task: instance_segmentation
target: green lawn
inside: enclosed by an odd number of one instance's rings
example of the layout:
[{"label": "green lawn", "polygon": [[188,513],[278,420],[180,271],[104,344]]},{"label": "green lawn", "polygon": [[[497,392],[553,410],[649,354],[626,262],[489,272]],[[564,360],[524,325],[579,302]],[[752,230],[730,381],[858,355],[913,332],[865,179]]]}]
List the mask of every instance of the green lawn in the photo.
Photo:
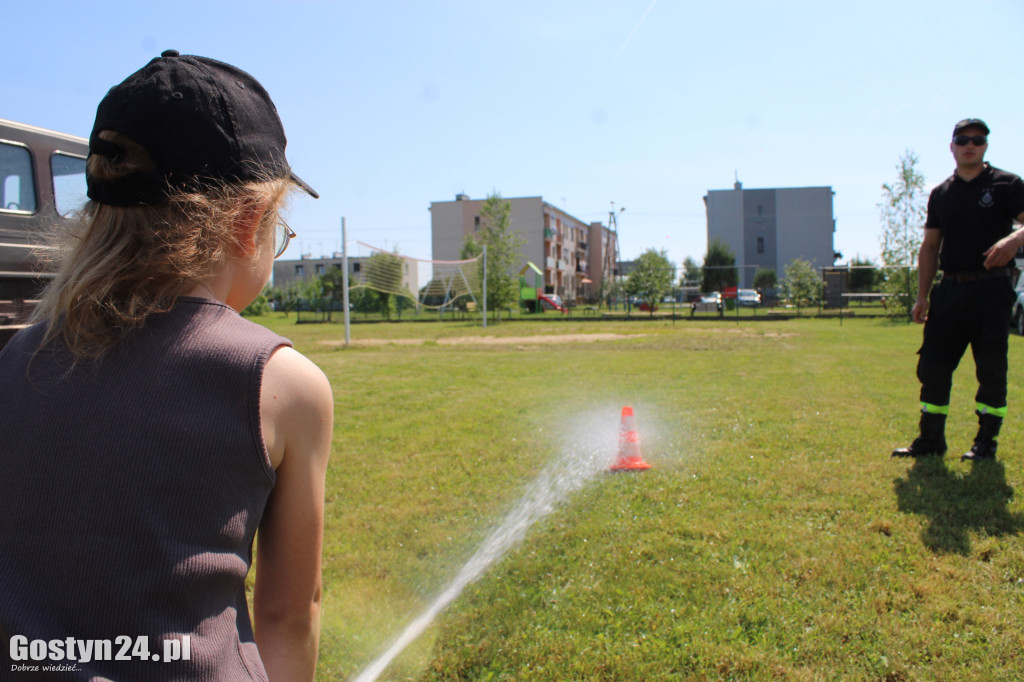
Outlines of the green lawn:
[{"label": "green lawn", "polygon": [[[643,473],[595,475],[531,528],[525,539],[468,588],[380,678],[391,680],[765,680],[1020,680],[1024,674],[1024,511],[1013,491],[1024,481],[1024,441],[1015,410],[1024,403],[1024,339],[1011,336],[1010,421],[1001,439],[999,463],[972,466],[958,461],[973,436],[973,363],[968,355],[958,373],[948,431],[952,451],[945,460],[914,463],[889,458],[892,447],[907,444],[916,431],[917,387],[914,368],[921,327],[877,319],[761,321],[505,321],[482,330],[478,322],[365,324],[352,327],[353,348],[342,349],[343,326],[303,324],[277,315],[256,319],[290,337],[331,378],[336,402],[335,442],[328,478],[320,679],[349,680],[379,655],[437,594],[548,466],[571,467],[579,453],[606,452],[613,460],[621,407],[633,406],[644,458],[653,468]],[[559,340],[572,335],[607,335],[596,341]]]}]

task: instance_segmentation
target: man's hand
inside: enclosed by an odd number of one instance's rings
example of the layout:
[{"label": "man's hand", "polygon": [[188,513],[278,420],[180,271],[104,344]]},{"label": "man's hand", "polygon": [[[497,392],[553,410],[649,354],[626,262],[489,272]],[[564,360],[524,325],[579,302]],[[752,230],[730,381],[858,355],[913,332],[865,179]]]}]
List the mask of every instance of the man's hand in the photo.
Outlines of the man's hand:
[{"label": "man's hand", "polygon": [[922,324],[926,322],[929,305],[928,298],[919,296],[916,300],[912,310],[912,314],[913,320],[917,323]]},{"label": "man's hand", "polygon": [[989,269],[1003,267],[1010,263],[1017,252],[1022,235],[1017,231],[1000,240],[982,254],[987,257],[984,262],[984,268]]}]

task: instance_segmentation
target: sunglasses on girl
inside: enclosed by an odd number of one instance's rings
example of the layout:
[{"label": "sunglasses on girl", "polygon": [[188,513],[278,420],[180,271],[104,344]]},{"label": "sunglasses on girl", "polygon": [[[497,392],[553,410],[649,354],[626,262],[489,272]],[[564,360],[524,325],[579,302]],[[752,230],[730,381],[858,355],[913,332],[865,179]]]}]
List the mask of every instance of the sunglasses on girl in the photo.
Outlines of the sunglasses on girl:
[{"label": "sunglasses on girl", "polygon": [[954,144],[958,146],[966,146],[969,142],[976,146],[984,146],[987,142],[987,137],[983,135],[976,135],[972,136],[964,135],[955,135],[953,139]]}]

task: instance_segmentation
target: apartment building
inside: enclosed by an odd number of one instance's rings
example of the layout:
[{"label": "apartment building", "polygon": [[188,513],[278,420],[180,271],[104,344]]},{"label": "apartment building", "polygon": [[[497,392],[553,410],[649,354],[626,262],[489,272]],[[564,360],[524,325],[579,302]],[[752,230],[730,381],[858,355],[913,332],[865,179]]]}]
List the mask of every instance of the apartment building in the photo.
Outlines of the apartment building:
[{"label": "apartment building", "polygon": [[709,245],[715,239],[726,242],[735,254],[741,288],[751,288],[757,269],[772,268],[781,280],[786,266],[795,259],[809,260],[815,268],[831,267],[834,262],[834,244],[833,189],[827,186],[796,188],[745,189],[738,180],[732,190],[710,190],[704,198],[707,216],[707,236]]},{"label": "apartment building", "polygon": [[[599,222],[588,223],[573,216],[538,197],[504,198],[510,205],[510,230],[523,238],[520,267],[531,261],[543,272],[544,293],[560,295],[565,301],[583,301],[597,294],[603,280],[613,278],[615,273],[616,234]],[[464,194],[458,194],[454,201],[432,202],[430,206],[432,235],[432,257],[436,260],[458,260],[466,237],[479,230],[484,199],[471,199]]]}]

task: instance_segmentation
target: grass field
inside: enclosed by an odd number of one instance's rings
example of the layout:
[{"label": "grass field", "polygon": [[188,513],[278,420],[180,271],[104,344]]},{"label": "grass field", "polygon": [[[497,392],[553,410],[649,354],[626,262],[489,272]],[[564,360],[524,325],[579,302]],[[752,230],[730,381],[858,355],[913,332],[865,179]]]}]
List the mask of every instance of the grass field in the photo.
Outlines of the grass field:
[{"label": "grass field", "polygon": [[275,315],[256,319],[288,337],[331,378],[336,402],[335,441],[328,479],[320,680],[349,680],[378,656],[439,591],[552,462],[572,463],[573,453],[605,449],[614,460],[620,409],[633,406],[644,458],[653,468],[643,473],[595,475],[530,529],[524,540],[473,583],[379,679],[392,680],[1020,680],[1024,675],[1024,511],[1015,491],[1024,479],[1024,437],[1016,411],[1024,402],[1024,338],[1011,337],[1010,418],[1000,441],[1000,462],[970,466],[957,458],[974,437],[973,363],[968,355],[957,374],[948,432],[950,455],[916,463],[890,459],[892,447],[907,444],[917,428],[917,383],[913,371],[921,327],[882,320],[698,321],[513,321],[482,328],[470,322],[355,325],[350,349],[341,349],[342,325],[306,325]]}]

